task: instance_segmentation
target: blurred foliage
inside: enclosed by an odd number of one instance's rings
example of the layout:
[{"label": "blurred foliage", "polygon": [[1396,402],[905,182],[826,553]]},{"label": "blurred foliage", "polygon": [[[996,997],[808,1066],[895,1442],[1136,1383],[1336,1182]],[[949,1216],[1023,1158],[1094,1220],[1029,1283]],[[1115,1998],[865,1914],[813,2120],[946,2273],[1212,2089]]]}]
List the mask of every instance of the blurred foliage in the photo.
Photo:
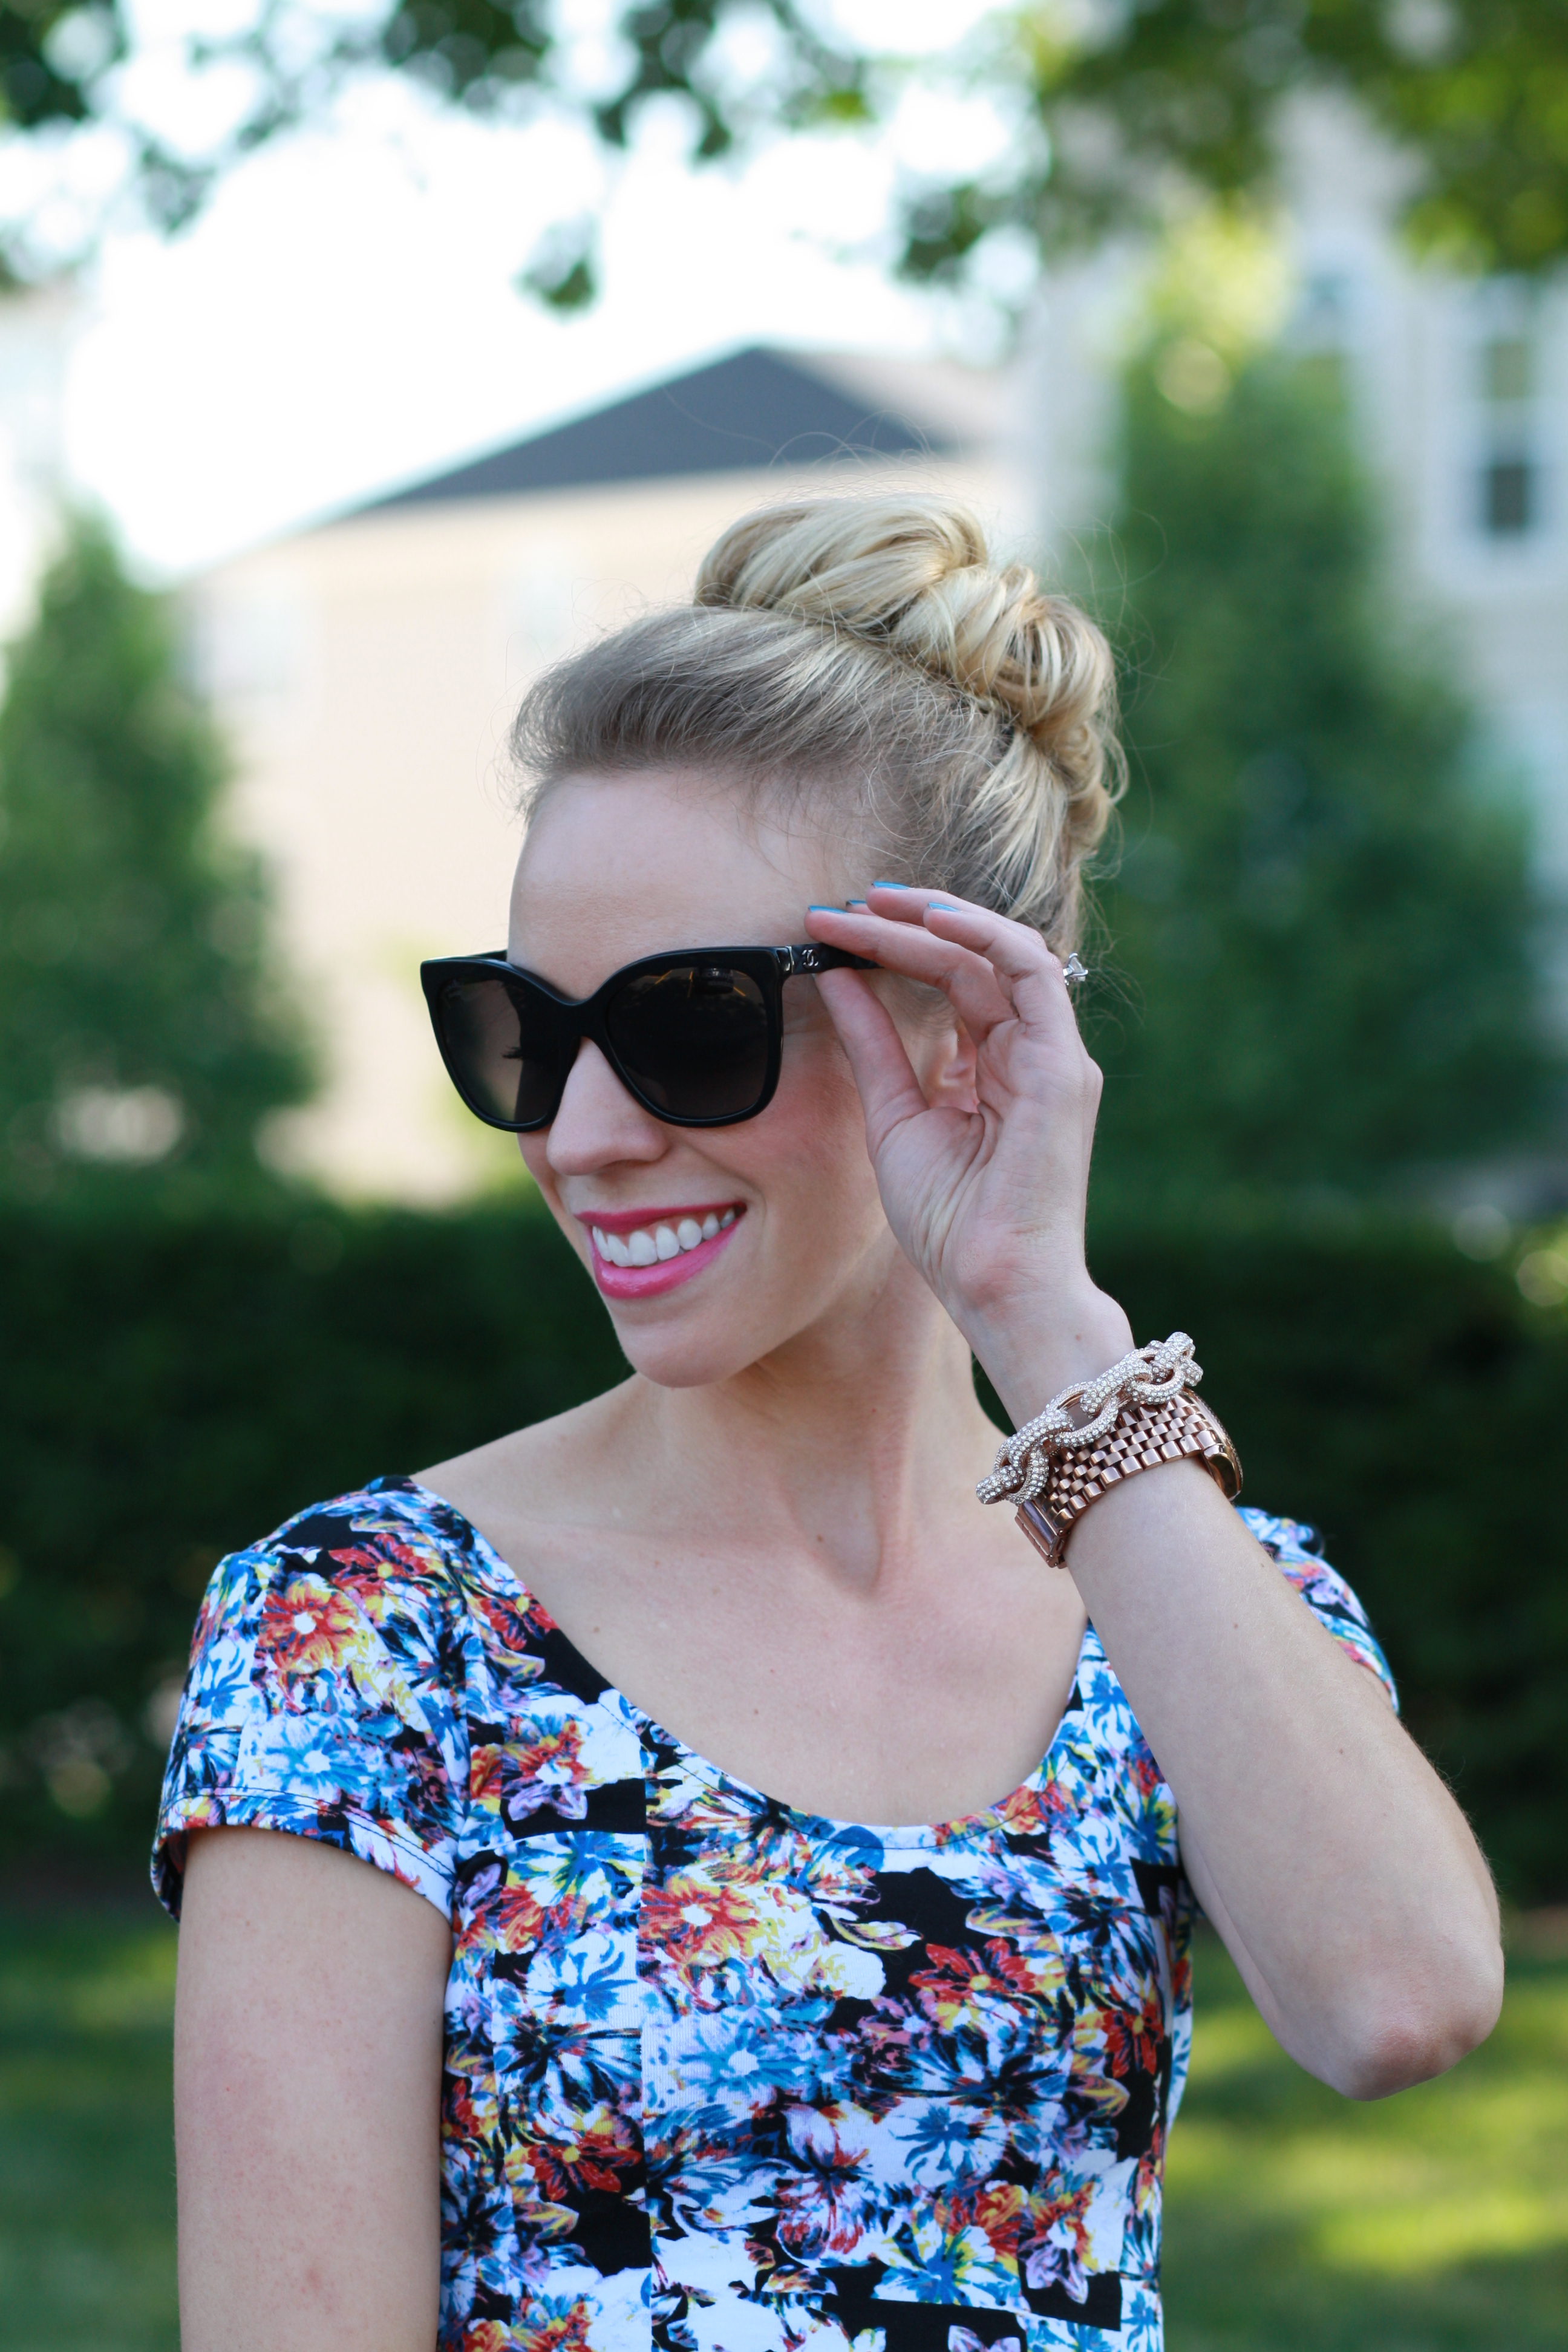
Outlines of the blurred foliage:
[{"label": "blurred foliage", "polygon": [[[111,59],[107,43],[89,59],[85,55],[74,65],[58,56],[59,27],[77,12],[73,0],[0,0],[0,117],[25,131],[86,121],[95,110],[89,84]],[[113,55],[122,54],[125,39],[124,25],[117,10],[112,16]]]},{"label": "blurred foliage", "polygon": [[1032,0],[1002,18],[1009,32],[986,79],[1020,95],[1037,140],[1018,142],[991,173],[932,186],[914,205],[905,266],[921,277],[959,275],[975,246],[998,230],[1022,231],[1047,249],[1158,217],[1176,186],[1252,199],[1274,193],[1280,109],[1304,89],[1344,93],[1418,165],[1405,223],[1415,247],[1466,268],[1530,273],[1550,268],[1568,251],[1568,8],[1563,0],[1401,0],[1382,7],[1350,0],[1139,0],[1135,6],[1077,7],[1059,0]]},{"label": "blurred foliage", "polygon": [[[89,0],[88,6],[60,7],[52,0],[0,0],[0,117],[27,134],[100,118],[113,124],[132,152],[142,201],[157,226],[177,230],[195,215],[225,172],[278,134],[324,120],[345,83],[374,72],[403,72],[450,104],[484,115],[542,109],[583,121],[611,153],[627,146],[640,110],[651,100],[679,100],[689,113],[691,159],[710,163],[759,131],[869,120],[868,63],[805,0],[621,0],[610,27],[580,25],[547,0],[393,0],[378,13],[269,4],[185,37],[185,69],[194,78],[215,71],[225,91],[216,144],[172,143],[132,112],[134,99],[112,70],[135,46],[135,25],[127,0]],[[595,281],[591,223],[585,239],[568,223],[563,234],[582,247],[554,277],[538,261],[522,281],[562,308],[591,299]],[[751,70],[740,59],[761,31],[763,57]]]},{"label": "blurred foliage", "polygon": [[[0,1735],[5,1759],[5,1836],[24,1851],[127,1853],[148,1838],[168,1717],[201,1591],[220,1553],[258,1537],[313,1499],[441,1458],[577,1402],[623,1374],[611,1328],[580,1265],[541,1208],[433,1216],[310,1212],[292,1218],[96,1220],[28,1212],[0,1219],[0,1275],[9,1342],[0,1361]],[[1331,1556],[1363,1592],[1401,1677],[1407,1717],[1474,1814],[1507,1885],[1521,1900],[1568,1895],[1568,1763],[1560,1732],[1568,1699],[1568,1590],[1560,1572],[1558,1451],[1568,1408],[1568,1312],[1530,1306],[1504,1265],[1467,1263],[1445,1237],[1398,1229],[1322,1235],[1280,1226],[1222,1237],[1106,1231],[1095,1234],[1093,1268],[1142,1330],[1197,1329],[1210,1397],[1237,1439],[1252,1501],[1320,1525]]]},{"label": "blurred foliage", "polygon": [[1528,844],[1519,802],[1486,764],[1472,718],[1439,652],[1412,642],[1383,565],[1376,496],[1355,461],[1342,401],[1307,365],[1265,355],[1232,378],[1212,345],[1168,336],[1131,371],[1126,388],[1119,512],[1108,543],[1085,554],[1091,593],[1122,649],[1131,780],[1112,873],[1098,893],[1109,980],[1089,995],[1086,1022],[1108,1077],[1097,1145],[1096,1197],[1112,1217],[1236,1214],[1260,1198],[1364,1197],[1426,1181],[1440,1163],[1472,1163],[1551,1131],[1562,1071],[1542,1024]]},{"label": "blurred foliage", "polygon": [[1528,1304],[1506,1264],[1467,1264],[1446,1236],[1416,1224],[1291,1221],[1229,1230],[1210,1213],[1195,1228],[1115,1227],[1101,1215],[1090,1238],[1094,1276],[1125,1306],[1138,1332],[1194,1331],[1206,1376],[1204,1393],[1234,1435],[1245,1467],[1247,1501],[1316,1527],[1328,1556],[1361,1593],[1399,1678],[1404,1718],[1474,1819],[1506,1893],[1518,1903],[1568,1899],[1568,1769],[1560,1732],[1568,1702],[1568,1589],[1563,1580],[1554,1418],[1568,1403],[1568,1312]]},{"label": "blurred foliage", "polygon": [[[1545,269],[1568,252],[1568,7],[1563,0],[1406,0],[1377,8],[1345,0],[1141,0],[1137,6],[1089,7],[1046,0],[999,9],[950,55],[900,65],[896,19],[874,57],[862,54],[812,0],[620,0],[610,46],[592,28],[596,69],[585,69],[571,15],[544,0],[394,0],[378,16],[276,4],[187,38],[189,68],[226,74],[220,142],[205,155],[169,143],[127,112],[127,89],[113,72],[132,41],[127,0],[63,7],[49,0],[0,0],[0,91],[4,111],[24,133],[106,116],[132,145],[150,212],[166,227],[188,219],[223,170],[280,131],[324,116],[345,79],[374,69],[405,71],[450,101],[479,112],[541,105],[585,121],[607,149],[623,148],[648,100],[678,99],[689,113],[691,159],[708,163],[759,133],[826,123],[867,124],[891,110],[912,73],[997,95],[1016,127],[994,167],[955,181],[936,163],[907,190],[903,267],[918,278],[962,276],[976,248],[1000,231],[1047,248],[1157,215],[1177,186],[1231,196],[1271,190],[1280,106],[1304,87],[1346,93],[1418,163],[1406,223],[1417,244],[1471,267],[1529,272]],[[594,269],[586,246],[543,292],[561,303],[587,299]]]},{"label": "blurred foliage", "polygon": [[35,1845],[74,1836],[89,1850],[145,1842],[167,1730],[157,1707],[182,1674],[196,1606],[216,1560],[316,1497],[440,1458],[574,1404],[625,1373],[610,1327],[583,1271],[541,1211],[481,1209],[454,1218],[315,1209],[283,1217],[16,1214],[0,1221],[0,1282],[8,1342],[0,1363],[0,1737],[7,1756],[4,1835]]},{"label": "blurred foliage", "polygon": [[105,530],[79,518],[42,584],[35,624],[10,651],[0,721],[0,1195],[37,1199],[97,1188],[257,1189],[266,1181],[254,1148],[259,1121],[308,1091],[308,1059],[279,1003],[266,949],[266,898],[258,864],[217,837],[214,819],[226,764],[207,715],[181,677],[173,617],[165,604],[128,583]]}]

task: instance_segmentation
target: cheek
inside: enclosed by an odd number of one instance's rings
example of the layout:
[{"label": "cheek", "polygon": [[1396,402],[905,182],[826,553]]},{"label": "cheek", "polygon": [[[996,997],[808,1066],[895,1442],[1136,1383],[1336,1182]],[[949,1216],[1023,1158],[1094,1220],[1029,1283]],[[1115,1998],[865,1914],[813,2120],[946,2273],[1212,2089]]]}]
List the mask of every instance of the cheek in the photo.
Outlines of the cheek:
[{"label": "cheek", "polygon": [[[790,1036],[777,1093],[764,1113],[753,1122],[685,1138],[670,1129],[671,1140],[689,1142],[701,1169],[687,1171],[698,1192],[738,1183],[765,1213],[769,1254],[776,1265],[808,1258],[820,1263],[859,1251],[886,1222],[866,1143],[863,1108],[847,1061],[834,1036],[817,1032]],[[535,1132],[516,1138],[522,1162],[576,1245],[579,1229],[563,1209],[547,1150],[548,1134]]]},{"label": "cheek", "polygon": [[560,1205],[554,1177],[547,1158],[548,1131],[517,1135],[515,1139],[522,1162],[546,1202],[558,1210]]},{"label": "cheek", "polygon": [[835,1039],[817,1036],[800,1040],[786,1059],[777,1095],[756,1126],[759,1190],[784,1207],[784,1194],[826,1243],[832,1229],[846,1214],[858,1226],[869,1210],[880,1215],[879,1196],[866,1144],[864,1110],[847,1062]]}]

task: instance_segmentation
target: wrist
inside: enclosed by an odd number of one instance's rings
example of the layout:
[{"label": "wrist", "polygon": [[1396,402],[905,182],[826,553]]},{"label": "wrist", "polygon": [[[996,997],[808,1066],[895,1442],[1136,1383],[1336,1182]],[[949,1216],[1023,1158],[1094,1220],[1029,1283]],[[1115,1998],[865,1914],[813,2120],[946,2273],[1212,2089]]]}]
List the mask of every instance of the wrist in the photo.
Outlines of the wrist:
[{"label": "wrist", "polygon": [[1071,1289],[1020,1295],[1003,1310],[964,1320],[965,1336],[1016,1428],[1036,1416],[1063,1386],[1097,1377],[1137,1345],[1128,1317],[1119,1304],[1093,1285],[1086,1274]]}]

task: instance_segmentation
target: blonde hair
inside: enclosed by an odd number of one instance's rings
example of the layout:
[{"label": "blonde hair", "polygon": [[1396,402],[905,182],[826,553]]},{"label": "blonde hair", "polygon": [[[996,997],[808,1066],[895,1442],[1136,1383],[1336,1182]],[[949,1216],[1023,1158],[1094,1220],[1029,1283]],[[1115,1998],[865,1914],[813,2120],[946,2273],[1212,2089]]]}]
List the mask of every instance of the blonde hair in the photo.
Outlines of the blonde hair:
[{"label": "blonde hair", "polygon": [[934,496],[863,494],[782,502],[744,517],[723,533],[700,565],[692,604],[651,614],[552,667],[528,691],[512,730],[513,751],[530,779],[524,807],[565,776],[676,765],[710,770],[752,788],[824,787],[868,832],[886,878],[932,884],[1035,926],[1061,952],[1075,944],[1081,913],[1081,866],[1102,836],[1123,777],[1113,726],[1113,667],[1104,636],[1070,601],[1044,593],[1025,565],[994,563],[980,523],[967,509]]}]

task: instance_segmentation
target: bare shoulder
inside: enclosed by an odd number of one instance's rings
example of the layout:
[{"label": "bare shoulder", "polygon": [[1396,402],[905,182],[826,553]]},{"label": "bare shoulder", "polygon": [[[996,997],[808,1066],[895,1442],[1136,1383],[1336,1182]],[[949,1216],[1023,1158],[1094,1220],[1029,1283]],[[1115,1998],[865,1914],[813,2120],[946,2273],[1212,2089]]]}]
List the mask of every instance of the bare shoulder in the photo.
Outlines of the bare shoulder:
[{"label": "bare shoulder", "polygon": [[[626,1454],[639,1383],[634,1378],[587,1402],[415,1473],[416,1483],[449,1502],[484,1533],[528,1521],[540,1528],[578,1523],[601,1513],[615,1517],[616,1465]],[[624,1480],[629,1491],[634,1482],[628,1470]]]}]

